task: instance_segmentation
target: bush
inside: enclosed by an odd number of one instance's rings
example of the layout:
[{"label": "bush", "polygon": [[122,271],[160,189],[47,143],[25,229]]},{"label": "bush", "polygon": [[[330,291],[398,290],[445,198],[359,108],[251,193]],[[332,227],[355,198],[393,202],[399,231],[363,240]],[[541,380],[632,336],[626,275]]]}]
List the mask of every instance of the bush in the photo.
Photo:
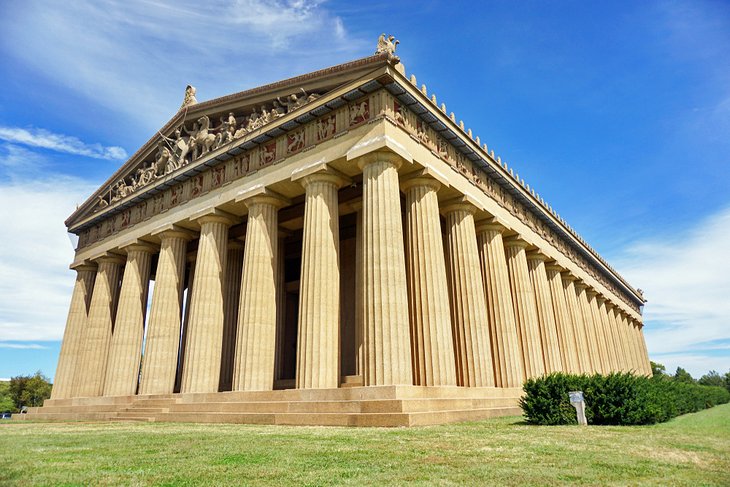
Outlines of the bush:
[{"label": "bush", "polygon": [[609,375],[576,375],[556,373],[526,381],[523,387],[525,394],[520,403],[527,421],[533,424],[552,425],[577,424],[575,410],[569,402],[568,391],[583,391],[586,404],[586,417],[589,424],[606,425],[636,425],[663,422],[679,415],[730,402],[730,392],[721,387],[704,386],[696,384],[663,380],[659,377],[649,378],[628,373],[613,373]]}]

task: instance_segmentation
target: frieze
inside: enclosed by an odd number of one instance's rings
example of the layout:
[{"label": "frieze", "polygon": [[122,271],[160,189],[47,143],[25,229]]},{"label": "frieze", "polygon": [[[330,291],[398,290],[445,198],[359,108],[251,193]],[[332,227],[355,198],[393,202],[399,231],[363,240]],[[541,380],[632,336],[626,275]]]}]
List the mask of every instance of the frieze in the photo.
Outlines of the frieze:
[{"label": "frieze", "polygon": [[[592,265],[570,245],[531,211],[511,195],[471,161],[466,158],[427,124],[400,104],[392,95],[388,94],[389,99],[388,103],[392,108],[389,112],[391,121],[405,129],[413,138],[429,148],[431,152],[444,161],[456,172],[460,174],[468,180],[550,244],[569,259],[576,263],[592,277],[598,281],[622,300],[632,309],[639,313],[639,307],[621,290]],[[454,122],[455,118],[452,113],[450,117]],[[459,127],[464,131],[463,122]],[[493,150],[490,157],[494,158]]]}]

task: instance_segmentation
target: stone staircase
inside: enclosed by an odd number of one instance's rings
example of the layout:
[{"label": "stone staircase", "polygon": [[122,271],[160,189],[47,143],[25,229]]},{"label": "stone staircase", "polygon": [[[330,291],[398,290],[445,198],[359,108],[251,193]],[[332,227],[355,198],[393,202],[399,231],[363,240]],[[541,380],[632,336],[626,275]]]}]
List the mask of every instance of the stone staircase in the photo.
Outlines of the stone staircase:
[{"label": "stone staircase", "polygon": [[353,380],[341,388],[309,390],[294,389],[254,392],[225,392],[205,394],[184,394],[90,398],[46,401],[42,408],[31,408],[27,419],[66,420],[141,421],[301,425],[356,426],[380,426],[385,427],[429,425],[522,414],[518,405],[521,389],[399,386],[363,387]]}]

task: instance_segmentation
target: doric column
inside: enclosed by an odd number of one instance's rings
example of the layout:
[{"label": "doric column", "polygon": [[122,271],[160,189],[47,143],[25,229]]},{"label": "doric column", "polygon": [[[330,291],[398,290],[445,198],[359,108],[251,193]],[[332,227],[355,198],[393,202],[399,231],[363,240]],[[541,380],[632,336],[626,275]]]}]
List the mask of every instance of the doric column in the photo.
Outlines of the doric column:
[{"label": "doric column", "polygon": [[77,273],[62,343],[51,395],[51,399],[64,399],[72,397],[74,392],[74,376],[78,368],[77,365],[80,359],[80,352],[84,331],[87,321],[89,303],[91,299],[96,272],[96,265],[77,265],[73,269]]},{"label": "doric column", "polygon": [[554,264],[549,264],[545,266],[546,274],[549,285],[558,335],[559,346],[563,371],[567,373],[580,373],[581,371],[579,364],[578,351],[578,347],[575,335],[571,314],[569,310],[561,277],[562,267]]},{"label": "doric column", "polygon": [[425,177],[414,177],[403,182],[402,187],[406,195],[406,255],[411,327],[411,350],[415,385],[429,386],[456,385],[456,376],[447,280],[437,194],[440,184],[433,179]]},{"label": "doric column", "polygon": [[619,370],[623,372],[630,372],[630,357],[629,359],[630,352],[626,342],[625,329],[624,331],[620,315],[621,312],[619,306],[613,306],[609,314],[613,322],[613,327],[618,345],[618,358]]},{"label": "doric column", "polygon": [[181,393],[201,392],[218,392],[224,320],[223,295],[223,281],[227,254],[228,228],[236,221],[232,216],[218,210],[214,210],[210,213],[196,219],[201,226],[194,276],[184,364],[181,386]]},{"label": "doric column", "polygon": [[363,365],[362,372],[364,385],[383,385],[412,384],[413,379],[410,347],[408,302],[403,233],[398,174],[397,170],[401,163],[400,157],[390,152],[373,152],[362,157],[357,161],[363,172],[363,311]]},{"label": "doric column", "polygon": [[232,389],[238,317],[243,259],[243,244],[239,241],[228,241],[224,286],[224,320],[219,388],[220,391],[228,391]]},{"label": "doric column", "polygon": [[523,363],[515,318],[502,233],[506,229],[497,223],[483,223],[477,225],[478,246],[480,254],[481,268],[485,291],[490,331],[492,353],[494,360],[495,379],[497,387],[521,387],[523,380]]},{"label": "doric column", "polygon": [[526,379],[542,376],[545,372],[545,368],[534,292],[530,280],[525,248],[529,245],[524,241],[514,237],[506,240],[505,245],[514,310],[518,329]]},{"label": "doric column", "polygon": [[128,254],[119,296],[119,301],[107,364],[103,396],[136,395],[140,368],[140,364],[149,286],[151,254],[157,248],[146,243],[140,242],[128,246],[123,249]]},{"label": "doric column", "polygon": [[299,180],[305,189],[305,204],[300,285],[296,365],[296,388],[339,388],[340,356],[340,304],[339,231],[338,189],[347,179],[332,169],[325,169],[305,176]]},{"label": "doric column", "polygon": [[614,366],[616,372],[624,372],[624,355],[623,344],[621,340],[621,334],[616,323],[616,307],[611,301],[606,301],[606,317],[612,340],[613,348]]},{"label": "doric column", "polygon": [[455,347],[457,380],[459,385],[473,387],[495,386],[495,380],[490,341],[485,292],[483,286],[474,219],[475,207],[469,203],[458,201],[446,204],[442,210],[446,217],[449,282],[451,297],[453,340]]},{"label": "doric column", "polygon": [[364,284],[364,262],[363,249],[364,245],[363,232],[363,221],[362,200],[357,205],[356,224],[355,261],[355,336],[356,364],[356,374],[362,376],[365,362],[364,355]]},{"label": "doric column", "polygon": [[119,273],[124,260],[121,256],[109,254],[95,260],[98,267],[89,309],[87,324],[80,349],[81,355],[81,365],[75,376],[75,384],[76,392],[73,397],[94,397],[102,394],[110,344],[119,291]]},{"label": "doric column", "polygon": [[182,388],[182,379],[184,367],[187,345],[187,338],[189,326],[193,283],[195,274],[196,260],[196,252],[193,251],[186,254],[187,267],[186,272],[187,277],[185,286],[184,299],[185,303],[184,308],[180,335],[177,368],[175,380],[174,392],[179,393]]},{"label": "doric column", "polygon": [[580,292],[576,285],[576,277],[566,272],[562,274],[564,292],[568,309],[573,327],[574,336],[576,341],[576,351],[578,360],[579,370],[582,373],[591,373],[593,370],[590,358],[590,352],[586,332],[586,326],[584,321],[582,308],[578,299]]},{"label": "doric column", "polygon": [[236,354],[234,368],[233,391],[273,390],[274,377],[277,315],[277,302],[276,283],[278,271],[278,209],[286,204],[285,200],[271,191],[247,198],[244,202],[248,208],[248,217],[241,282]]},{"label": "doric column", "polygon": [[639,375],[643,375],[644,371],[643,365],[642,348],[640,343],[641,339],[640,331],[637,323],[633,318],[629,317],[628,320],[629,329],[631,330],[633,348],[634,348],[635,365],[635,369]]},{"label": "doric column", "polygon": [[605,342],[608,361],[608,373],[618,371],[618,360],[616,346],[614,339],[614,334],[609,319],[606,299],[602,296],[597,296],[599,317],[601,317],[602,331]]},{"label": "doric column", "polygon": [[559,372],[563,370],[554,310],[545,268],[546,256],[538,252],[531,252],[526,255],[530,279],[534,292],[541,340],[546,373]]},{"label": "doric column", "polygon": [[604,374],[608,373],[610,369],[610,365],[607,348],[606,338],[604,334],[603,325],[598,306],[598,296],[597,292],[590,288],[587,291],[587,295],[593,319],[592,335],[596,349],[600,358],[600,367],[599,372]]},{"label": "doric column", "polygon": [[647,350],[645,338],[643,333],[643,329],[644,325],[640,322],[637,322],[637,330],[640,348],[641,358],[641,364],[643,373],[648,376],[652,376],[652,372]]},{"label": "doric column", "polygon": [[624,359],[625,363],[626,372],[636,372],[635,356],[634,349],[632,344],[630,331],[625,318],[624,312],[619,310],[618,314],[616,316],[618,326],[621,331],[623,348],[625,353]]},{"label": "doric column", "polygon": [[590,304],[588,293],[588,286],[581,282],[576,282],[575,287],[578,301],[583,319],[584,330],[588,355],[590,363],[590,373],[601,373],[602,369],[600,353],[598,352],[593,313]]},{"label": "doric column", "polygon": [[187,242],[191,237],[190,233],[181,229],[163,231],[158,234],[161,242],[150,312],[139,390],[139,395],[162,394],[171,394],[174,389],[180,342],[183,287],[185,274],[185,263]]}]

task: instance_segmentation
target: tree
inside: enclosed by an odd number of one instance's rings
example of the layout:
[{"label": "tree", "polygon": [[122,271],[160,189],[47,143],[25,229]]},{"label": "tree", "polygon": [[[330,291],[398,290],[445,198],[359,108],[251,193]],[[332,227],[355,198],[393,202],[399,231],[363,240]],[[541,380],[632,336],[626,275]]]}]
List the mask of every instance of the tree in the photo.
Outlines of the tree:
[{"label": "tree", "polygon": [[19,410],[24,406],[34,407],[42,405],[44,400],[50,397],[52,385],[47,377],[46,378],[39,369],[33,376],[18,376],[11,378],[9,386],[10,396],[15,404],[15,408]]},{"label": "tree", "polygon": [[682,367],[678,367],[673,377],[674,382],[687,383],[691,384],[695,383],[695,379],[684,369]]},{"label": "tree", "polygon": [[652,371],[653,377],[657,377],[666,376],[666,369],[664,365],[656,362],[651,361],[650,363]]},{"label": "tree", "polygon": [[5,412],[15,412],[15,405],[13,400],[10,394],[9,387],[9,382],[3,380],[0,384],[0,413]]},{"label": "tree", "polygon": [[719,375],[716,371],[712,370],[706,374],[701,377],[697,382],[702,385],[713,386],[725,387],[725,381],[723,377]]},{"label": "tree", "polygon": [[725,384],[724,385],[729,392],[730,390],[730,371],[728,371],[724,376],[724,380]]}]

